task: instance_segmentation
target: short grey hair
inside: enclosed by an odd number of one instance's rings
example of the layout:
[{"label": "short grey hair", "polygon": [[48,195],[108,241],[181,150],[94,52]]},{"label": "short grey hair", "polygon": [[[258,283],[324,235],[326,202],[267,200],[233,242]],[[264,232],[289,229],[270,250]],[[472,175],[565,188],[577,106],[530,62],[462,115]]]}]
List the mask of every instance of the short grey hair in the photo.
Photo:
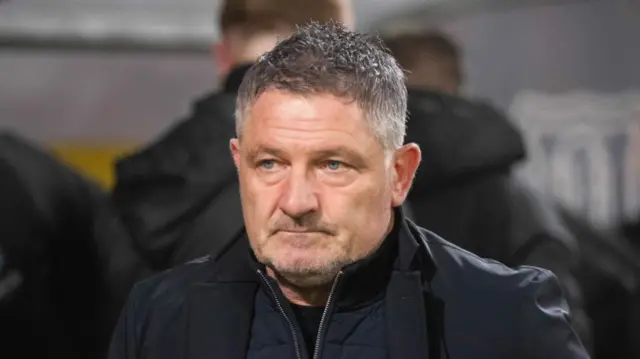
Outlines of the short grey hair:
[{"label": "short grey hair", "polygon": [[403,145],[406,129],[407,93],[404,73],[382,41],[377,37],[350,31],[340,23],[330,22],[323,24],[313,22],[299,28],[292,36],[278,43],[275,48],[262,56],[250,69],[245,76],[239,89],[236,106],[236,135],[241,138],[242,127],[247,113],[258,97],[265,91],[275,89],[303,95],[328,93],[357,103],[369,122],[374,133],[378,137],[385,149],[397,149]]}]

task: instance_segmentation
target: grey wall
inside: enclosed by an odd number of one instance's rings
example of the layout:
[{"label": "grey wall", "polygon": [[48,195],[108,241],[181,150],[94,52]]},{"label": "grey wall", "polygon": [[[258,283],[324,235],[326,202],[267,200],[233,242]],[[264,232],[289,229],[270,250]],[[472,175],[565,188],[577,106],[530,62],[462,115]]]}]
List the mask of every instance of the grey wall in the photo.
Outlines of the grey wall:
[{"label": "grey wall", "polygon": [[555,92],[560,92],[581,88],[607,92],[616,92],[640,86],[640,0],[607,0],[532,7],[467,15],[441,23],[442,27],[460,42],[465,52],[470,95],[490,98],[502,108],[507,108],[517,92],[526,89]]},{"label": "grey wall", "polygon": [[111,53],[81,52],[29,51],[25,52],[1,53],[0,58],[0,128],[10,128],[33,139],[43,141],[59,141],[81,139],[131,140],[145,140],[150,139],[172,123],[186,114],[192,99],[215,87],[216,81],[212,57],[205,55]]},{"label": "grey wall", "polygon": [[[213,62],[207,51],[218,36],[215,21],[219,0],[186,0],[182,1],[156,0],[14,0],[0,5],[0,46],[20,40],[31,46],[42,46],[48,49],[32,48],[0,47],[0,128],[11,128],[31,138],[44,141],[58,141],[84,138],[149,140],[187,112],[192,99],[215,87],[218,82]],[[416,4],[424,5],[433,2],[424,0],[355,0],[354,6],[360,29],[369,29],[381,18]],[[145,53],[130,50],[98,50],[109,41],[129,41],[145,48],[163,48],[165,52]],[[199,51],[179,52],[176,42],[190,42]],[[73,50],[55,48],[61,42],[94,44],[88,49],[80,45],[72,46]]]},{"label": "grey wall", "polygon": [[[63,41],[70,40],[98,42],[116,40],[134,41],[141,43],[165,45],[188,42],[194,46],[207,48],[211,39],[219,38],[216,12],[220,5],[220,0],[82,0],[12,0],[0,5],[0,41],[9,38],[19,38],[44,44],[48,41]],[[403,12],[408,8],[439,6],[445,3],[469,4],[488,3],[502,0],[352,0],[353,7],[358,19],[358,27],[362,30],[370,30],[382,19],[390,15]],[[528,2],[535,0],[518,0]]]}]

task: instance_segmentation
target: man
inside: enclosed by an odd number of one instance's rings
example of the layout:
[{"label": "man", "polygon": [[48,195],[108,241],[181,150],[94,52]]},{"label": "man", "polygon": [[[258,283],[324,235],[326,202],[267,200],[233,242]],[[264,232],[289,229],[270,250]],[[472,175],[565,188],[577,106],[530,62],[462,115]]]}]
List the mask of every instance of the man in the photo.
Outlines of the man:
[{"label": "man", "polygon": [[406,95],[403,72],[377,39],[354,33],[334,23],[306,25],[265,55],[246,73],[237,98],[236,124],[237,138],[230,141],[232,156],[238,171],[245,232],[217,256],[192,262],[139,283],[132,292],[114,334],[109,358],[392,358],[588,358],[567,320],[568,312],[555,277],[548,271],[530,267],[513,270],[499,263],[474,256],[406,220],[399,208],[405,199],[420,161],[420,150],[416,144],[404,144]]},{"label": "man", "polygon": [[290,35],[297,25],[313,20],[324,22],[334,19],[351,25],[352,21],[348,0],[230,0],[221,2],[220,19],[222,40],[214,47],[218,73],[223,82],[220,90],[204,96],[196,102],[189,117],[179,123],[159,139],[132,155],[119,161],[116,170],[117,177],[113,197],[122,219],[131,233],[135,245],[153,270],[163,270],[219,250],[243,229],[235,167],[228,154],[228,139],[234,136],[234,122],[235,96],[245,72],[258,57],[275,45],[277,41]]}]

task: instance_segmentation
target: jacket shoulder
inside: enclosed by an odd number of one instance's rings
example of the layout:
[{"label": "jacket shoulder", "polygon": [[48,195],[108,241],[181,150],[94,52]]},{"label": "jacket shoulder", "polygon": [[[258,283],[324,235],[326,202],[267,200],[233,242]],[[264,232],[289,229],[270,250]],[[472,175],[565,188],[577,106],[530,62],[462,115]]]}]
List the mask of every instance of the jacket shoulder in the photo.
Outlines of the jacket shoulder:
[{"label": "jacket shoulder", "polygon": [[515,267],[510,267],[503,263],[496,260],[481,257],[448,241],[428,230],[420,228],[420,233],[435,262],[438,269],[438,276],[443,279],[456,278],[462,288],[471,284],[470,288],[476,288],[472,283],[481,283],[484,289],[500,291],[505,290],[512,291],[518,288],[524,288],[528,282],[537,277],[556,277],[551,271],[534,266],[522,265]]},{"label": "jacket shoulder", "polygon": [[[520,266],[512,268],[493,260],[482,258],[448,242],[431,232],[421,229],[420,233],[436,263],[437,271],[433,279],[431,288],[436,296],[440,297],[445,303],[447,333],[453,335],[459,340],[462,347],[480,347],[486,345],[502,347],[509,353],[509,357],[522,357],[527,355],[550,358],[588,358],[588,355],[571,324],[571,318],[568,306],[556,277],[551,271],[531,266]],[[474,338],[469,342],[465,342],[466,338]]]},{"label": "jacket shoulder", "polygon": [[167,346],[163,346],[161,350],[169,350],[167,357],[175,357],[175,353],[168,349],[177,348],[174,343],[182,341],[184,316],[189,290],[192,285],[207,279],[211,272],[210,268],[211,260],[205,257],[149,277],[135,284],[121,313],[113,333],[108,358],[137,358],[146,357],[145,351],[150,347],[156,347],[158,342],[167,342],[166,338],[171,338]]},{"label": "jacket shoulder", "polygon": [[209,256],[205,256],[168,270],[153,275],[136,283],[131,291],[129,295],[129,305],[134,305],[138,317],[144,317],[149,312],[159,308],[168,309],[167,304],[174,308],[183,304],[188,289],[191,285],[205,281],[212,275],[213,259]]}]

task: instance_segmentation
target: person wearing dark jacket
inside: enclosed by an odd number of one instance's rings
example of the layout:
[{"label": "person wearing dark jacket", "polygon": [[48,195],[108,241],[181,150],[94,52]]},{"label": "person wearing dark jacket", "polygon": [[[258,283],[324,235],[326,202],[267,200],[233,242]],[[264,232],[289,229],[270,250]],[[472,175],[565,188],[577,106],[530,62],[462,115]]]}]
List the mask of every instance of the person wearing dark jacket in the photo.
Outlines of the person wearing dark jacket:
[{"label": "person wearing dark jacket", "polygon": [[533,267],[510,268],[498,262],[473,255],[405,219],[401,209],[420,161],[420,148],[414,143],[405,144],[406,90],[403,72],[379,39],[350,31],[336,22],[303,26],[265,55],[249,70],[240,87],[236,123],[237,137],[229,143],[238,174],[245,230],[217,255],[196,260],[136,284],[115,330],[110,352],[110,359],[159,358],[374,358],[589,358],[568,320],[568,310],[555,276],[550,271]]},{"label": "person wearing dark jacket", "polygon": [[244,75],[251,65],[260,55],[274,46],[279,38],[288,36],[299,25],[314,19],[323,23],[332,19],[352,24],[349,2],[345,0],[270,0],[260,2],[242,0],[221,2],[220,18],[222,41],[214,48],[220,77],[224,79],[221,90],[204,96],[196,102],[189,117],[178,123],[160,138],[132,155],[122,159],[116,165],[116,183],[113,193],[113,199],[122,219],[129,231],[136,248],[153,270],[163,270],[204,255],[217,252],[229,241],[240,233],[243,227],[237,181],[236,170],[229,155],[228,141],[235,135],[234,113],[236,93]]},{"label": "person wearing dark jacket", "polygon": [[519,132],[507,118],[492,106],[463,98],[458,94],[463,81],[460,50],[450,38],[438,31],[400,34],[387,39],[386,43],[403,68],[409,71],[407,78],[408,93],[408,124],[407,141],[419,144],[423,151],[423,158],[408,199],[410,203],[416,223],[438,233],[457,245],[480,256],[497,260],[511,266],[526,264],[538,266],[551,270],[557,275],[570,304],[574,326],[587,346],[591,344],[591,322],[584,312],[583,293],[574,273],[579,260],[579,249],[575,238],[554,212],[554,205],[512,177],[512,169],[526,157],[523,140]]},{"label": "person wearing dark jacket", "polygon": [[0,340],[4,354],[15,352],[26,358],[93,358],[104,357],[115,322],[132,284],[144,269],[122,228],[113,225],[114,213],[110,208],[107,194],[96,184],[85,178],[57,159],[46,150],[17,135],[10,133],[0,133],[0,258]]}]

